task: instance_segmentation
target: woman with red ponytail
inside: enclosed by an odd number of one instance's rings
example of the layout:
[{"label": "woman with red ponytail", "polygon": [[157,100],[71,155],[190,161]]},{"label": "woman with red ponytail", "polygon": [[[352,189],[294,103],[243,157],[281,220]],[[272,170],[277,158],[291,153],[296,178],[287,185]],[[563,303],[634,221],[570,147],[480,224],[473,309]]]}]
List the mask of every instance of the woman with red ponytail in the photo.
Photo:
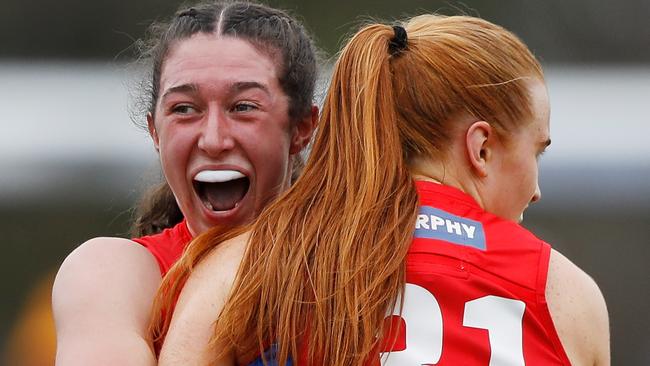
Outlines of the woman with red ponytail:
[{"label": "woman with red ponytail", "polygon": [[595,282],[571,262],[518,224],[526,207],[542,198],[538,184],[538,159],[550,142],[548,97],[541,66],[527,47],[512,33],[485,20],[463,16],[422,15],[396,25],[372,24],[361,28],[344,47],[335,66],[313,147],[303,173],[296,184],[265,210],[250,228],[236,232],[210,231],[193,242],[160,289],[154,323],[163,343],[160,364],[285,364],[342,366],[347,365],[609,365],[608,319],[604,301]]}]

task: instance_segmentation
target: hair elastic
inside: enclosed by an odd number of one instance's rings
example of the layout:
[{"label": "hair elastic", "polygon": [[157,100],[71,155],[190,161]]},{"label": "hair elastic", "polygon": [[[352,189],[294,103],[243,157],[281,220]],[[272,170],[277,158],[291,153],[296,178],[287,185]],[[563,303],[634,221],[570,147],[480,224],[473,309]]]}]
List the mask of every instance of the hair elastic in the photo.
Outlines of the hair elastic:
[{"label": "hair elastic", "polygon": [[195,8],[190,8],[190,9],[180,12],[178,15],[179,18],[187,16],[192,18],[196,18],[197,14],[197,12]]},{"label": "hair elastic", "polygon": [[389,51],[391,55],[396,55],[400,53],[407,48],[408,39],[406,30],[402,26],[396,25],[393,27],[394,33],[394,37],[390,40],[389,47]]}]

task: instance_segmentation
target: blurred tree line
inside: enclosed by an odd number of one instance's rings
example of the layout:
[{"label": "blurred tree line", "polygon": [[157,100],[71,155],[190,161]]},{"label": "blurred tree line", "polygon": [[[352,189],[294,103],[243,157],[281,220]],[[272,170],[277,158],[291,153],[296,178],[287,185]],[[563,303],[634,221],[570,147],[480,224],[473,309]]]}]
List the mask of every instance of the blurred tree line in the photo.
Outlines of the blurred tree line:
[{"label": "blurred tree line", "polygon": [[[342,41],[359,22],[371,16],[388,20],[433,11],[445,14],[467,14],[480,16],[514,30],[547,63],[650,63],[650,1],[644,0],[613,1],[609,0],[545,0],[500,0],[431,1],[415,0],[390,1],[386,0],[328,1],[266,0],[271,5],[287,9],[302,18],[316,37],[318,45],[331,55],[336,52]],[[180,2],[172,0],[141,0],[130,2],[69,0],[47,1],[3,0],[0,14],[0,58],[28,58],[35,61],[42,59],[130,59],[134,54],[131,46],[134,40],[142,37],[147,26],[151,21],[164,19],[173,13]]]}]

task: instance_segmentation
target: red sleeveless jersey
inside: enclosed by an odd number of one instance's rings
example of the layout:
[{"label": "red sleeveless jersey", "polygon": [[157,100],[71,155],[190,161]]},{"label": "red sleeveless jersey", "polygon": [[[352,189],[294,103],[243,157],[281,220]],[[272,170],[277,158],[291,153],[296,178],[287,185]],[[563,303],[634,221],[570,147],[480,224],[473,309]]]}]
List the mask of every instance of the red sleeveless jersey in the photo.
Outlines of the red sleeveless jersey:
[{"label": "red sleeveless jersey", "polygon": [[[483,210],[473,198],[457,189],[440,184],[416,181],[420,204],[420,210],[416,220],[412,243],[406,259],[406,284],[401,316],[391,315],[386,318],[386,333],[380,346],[381,353],[367,362],[367,366],[500,366],[571,365],[556,331],[545,299],[546,283],[551,247],[516,223],[502,219]],[[301,348],[297,365],[307,365],[307,346]],[[262,365],[261,358],[248,365],[255,366]],[[393,314],[400,314],[399,303]],[[268,355],[273,360],[274,348]]]},{"label": "red sleeveless jersey", "polygon": [[401,323],[400,332],[384,339],[381,365],[517,366],[522,365],[570,365],[553,324],[545,297],[545,290],[551,247],[517,224],[486,212],[469,195],[449,186],[420,181],[416,183],[420,201],[420,210],[416,220],[413,241],[407,257],[407,278],[401,317],[394,315],[386,319],[394,325]]},{"label": "red sleeveless jersey", "polygon": [[164,230],[157,234],[131,239],[148,249],[156,259],[159,265],[161,273],[164,276],[172,266],[180,257],[188,243],[192,240],[192,236],[186,224],[186,220],[183,220],[173,227]]}]

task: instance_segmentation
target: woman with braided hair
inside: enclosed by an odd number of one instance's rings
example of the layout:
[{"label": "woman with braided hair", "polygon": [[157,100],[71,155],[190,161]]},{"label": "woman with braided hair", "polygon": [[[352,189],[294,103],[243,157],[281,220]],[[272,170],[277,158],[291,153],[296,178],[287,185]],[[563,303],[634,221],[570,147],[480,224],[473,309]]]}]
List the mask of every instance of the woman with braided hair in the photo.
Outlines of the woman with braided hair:
[{"label": "woman with braided hair", "polygon": [[260,213],[263,207],[289,186],[300,153],[310,140],[318,113],[313,101],[316,73],[316,59],[313,45],[302,26],[284,12],[251,2],[216,1],[181,10],[168,24],[156,24],[151,27],[152,39],[145,53],[152,65],[146,117],[148,128],[159,156],[166,182],[148,200],[141,216],[136,222],[136,239],[96,238],[85,243],[68,256],[58,273],[53,291],[53,307],[57,331],[57,365],[155,365],[155,355],[148,335],[149,315],[151,304],[162,277],[178,258],[191,239],[214,226],[232,227],[248,223]]},{"label": "woman with braided hair", "polygon": [[550,142],[548,97],[540,64],[517,36],[492,23],[474,17],[422,15],[393,27],[379,23],[365,26],[350,39],[336,63],[311,154],[298,181],[274,203],[268,206],[250,227],[236,232],[212,229],[195,240],[167,278],[159,292],[154,311],[156,334],[163,343],[160,364],[209,364],[213,365],[284,364],[292,360],[301,365],[466,365],[470,366],[569,365],[609,365],[608,320],[604,300],[595,282],[571,262],[518,224],[527,206],[541,198],[538,182],[538,159]]}]

